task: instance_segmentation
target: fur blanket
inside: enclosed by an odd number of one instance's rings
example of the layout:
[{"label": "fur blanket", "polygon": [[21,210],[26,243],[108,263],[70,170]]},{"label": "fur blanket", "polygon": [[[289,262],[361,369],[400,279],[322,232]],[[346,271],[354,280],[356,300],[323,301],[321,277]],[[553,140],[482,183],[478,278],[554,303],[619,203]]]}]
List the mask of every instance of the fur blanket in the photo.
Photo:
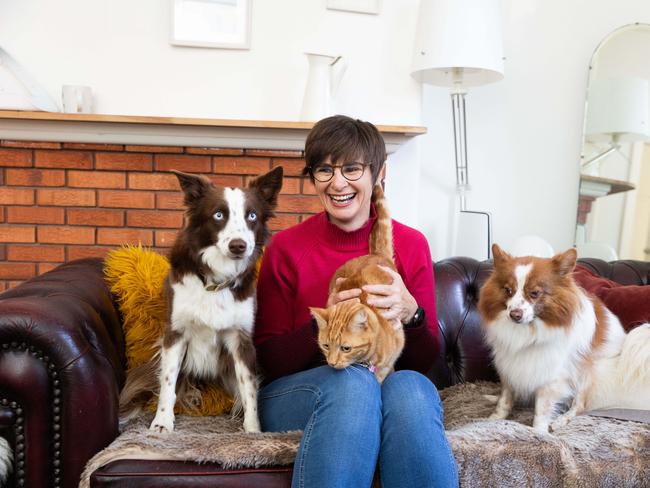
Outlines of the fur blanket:
[{"label": "fur blanket", "polygon": [[[458,465],[461,487],[595,487],[650,487],[650,424],[587,415],[579,416],[562,429],[552,434],[538,434],[530,427],[533,415],[531,409],[516,409],[512,418],[505,421],[486,421],[495,404],[500,386],[490,383],[457,385],[442,391],[447,433]],[[80,487],[87,487],[90,474],[101,466],[118,459],[150,459],[214,461],[231,468],[268,466],[292,464],[300,439],[300,432],[280,433],[246,434],[236,422],[226,417],[177,417],[176,432],[166,435],[147,431],[151,418],[149,414],[130,423],[116,440],[88,462]]]},{"label": "fur blanket", "polygon": [[650,487],[650,424],[586,415],[577,416],[566,427],[549,434],[539,434],[531,428],[533,417],[532,409],[519,408],[505,421],[484,421],[492,413],[500,390],[498,385],[490,383],[456,385],[441,392],[446,417],[445,424],[459,469],[460,480],[463,487],[515,487],[532,486],[537,487],[606,488]]},{"label": "fur blanket", "polygon": [[13,454],[10,446],[6,439],[0,436],[0,487],[4,486],[7,479],[12,471],[13,458]]}]

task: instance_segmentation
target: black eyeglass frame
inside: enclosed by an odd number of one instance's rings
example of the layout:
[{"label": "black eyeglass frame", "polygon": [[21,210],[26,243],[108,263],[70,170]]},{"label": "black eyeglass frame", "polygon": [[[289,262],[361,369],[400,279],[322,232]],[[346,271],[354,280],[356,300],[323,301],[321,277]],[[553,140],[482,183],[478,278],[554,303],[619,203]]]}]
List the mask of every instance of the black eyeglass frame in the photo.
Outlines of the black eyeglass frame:
[{"label": "black eyeglass frame", "polygon": [[[362,178],[365,173],[365,168],[371,166],[371,163],[366,163],[355,161],[349,162],[338,165],[324,164],[320,164],[315,167],[310,168],[310,172],[312,177],[317,181],[323,183],[331,181],[334,176],[335,170],[338,167],[342,176],[348,181],[357,181]],[[353,165],[360,165],[362,169],[361,173],[358,178],[351,179],[345,175],[343,171],[343,167]],[[329,178],[325,180],[319,179],[316,177],[315,170],[320,167],[328,167],[332,168],[332,172]]]}]

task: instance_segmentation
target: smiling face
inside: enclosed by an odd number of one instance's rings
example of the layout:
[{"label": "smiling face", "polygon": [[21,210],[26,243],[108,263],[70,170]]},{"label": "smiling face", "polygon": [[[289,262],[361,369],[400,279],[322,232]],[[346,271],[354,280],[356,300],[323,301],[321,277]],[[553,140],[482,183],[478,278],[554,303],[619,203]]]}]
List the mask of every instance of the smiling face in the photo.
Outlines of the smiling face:
[{"label": "smiling face", "polygon": [[[331,179],[326,182],[314,181],[316,192],[331,222],[346,231],[352,231],[362,227],[369,217],[373,184],[370,168],[366,167],[361,178],[355,181],[349,181],[342,174],[341,169],[337,167]],[[339,161],[332,163],[330,156],[321,164],[330,165],[339,165],[354,162],[352,161]]]},{"label": "smiling face", "polygon": [[[375,126],[367,122],[341,115],[336,115],[319,120],[308,134],[305,144],[305,166],[302,173],[309,176],[315,187],[316,192],[331,222],[346,231],[352,231],[362,227],[369,217],[373,184],[381,178],[386,158],[385,143],[382,136]],[[335,166],[332,178],[328,181],[316,181],[323,178],[317,178],[318,167],[324,165]],[[355,171],[350,171],[349,163],[365,164],[363,174],[357,181]],[[341,165],[343,170],[353,181],[349,181],[341,175]]]}]

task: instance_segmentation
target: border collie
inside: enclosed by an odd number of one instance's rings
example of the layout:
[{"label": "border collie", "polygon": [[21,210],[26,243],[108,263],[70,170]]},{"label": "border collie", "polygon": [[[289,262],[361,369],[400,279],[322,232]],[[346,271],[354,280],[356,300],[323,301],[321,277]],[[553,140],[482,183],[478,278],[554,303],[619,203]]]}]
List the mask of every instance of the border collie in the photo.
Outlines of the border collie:
[{"label": "border collie", "polygon": [[[493,248],[494,271],[481,290],[478,306],[486,338],[493,351],[494,362],[502,383],[502,391],[491,419],[506,419],[516,399],[535,399],[533,427],[542,432],[563,427],[576,415],[586,410],[605,408],[647,409],[650,404],[650,324],[644,324],[626,334],[618,319],[596,298],[589,295],[575,284],[572,273],[576,263],[576,251],[572,249],[548,259],[529,257],[512,257],[495,244]],[[564,401],[573,398],[568,411],[554,420],[556,408]]]},{"label": "border collie", "polygon": [[159,392],[157,411],[149,429],[160,432],[171,432],[174,427],[174,406],[178,397],[179,403],[188,406],[196,403],[196,383],[217,380],[235,397],[236,410],[243,410],[245,432],[259,432],[260,428],[257,412],[257,396],[258,382],[255,372],[255,353],[251,338],[254,322],[256,302],[255,291],[256,263],[270,234],[267,224],[274,211],[282,184],[283,168],[277,168],[253,180],[247,190],[215,186],[206,178],[174,171],[184,194],[186,221],[171,250],[170,259],[171,266],[166,285],[169,318],[165,326],[160,353],[151,363],[131,370],[120,398],[120,413],[123,418],[135,413],[155,392]]}]

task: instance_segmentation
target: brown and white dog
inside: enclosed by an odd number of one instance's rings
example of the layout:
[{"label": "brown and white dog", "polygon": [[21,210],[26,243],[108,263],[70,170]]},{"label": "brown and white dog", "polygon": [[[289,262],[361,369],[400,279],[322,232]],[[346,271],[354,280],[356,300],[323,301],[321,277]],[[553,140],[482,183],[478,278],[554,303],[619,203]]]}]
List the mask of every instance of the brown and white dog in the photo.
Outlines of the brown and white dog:
[{"label": "brown and white dog", "polygon": [[243,408],[245,432],[256,432],[260,430],[257,412],[257,378],[255,372],[255,351],[251,340],[256,306],[255,287],[256,263],[270,234],[267,223],[277,205],[277,197],[282,185],[283,169],[279,167],[252,181],[247,189],[217,187],[204,177],[175,172],[184,194],[184,203],[187,208],[186,221],[171,250],[170,259],[171,266],[167,283],[169,319],[165,327],[160,354],[151,363],[130,371],[120,397],[120,413],[123,418],[133,414],[157,389],[159,393],[157,413],[149,429],[168,433],[174,429],[174,407],[177,397],[177,380],[179,402],[185,405],[193,403],[190,397],[197,392],[191,385],[199,381],[219,381],[235,398],[237,407]]},{"label": "brown and white dog", "polygon": [[[481,290],[478,304],[486,339],[492,349],[495,365],[502,383],[502,391],[491,419],[506,419],[516,399],[535,399],[534,428],[543,432],[562,427],[576,415],[586,410],[602,408],[621,408],[646,409],[650,407],[650,324],[641,325],[626,334],[619,321],[600,301],[577,286],[572,276],[576,261],[576,251],[572,249],[548,259],[529,257],[512,257],[495,244],[493,248],[494,271]],[[554,420],[556,408],[564,401],[573,398],[572,404],[568,411]]]}]

